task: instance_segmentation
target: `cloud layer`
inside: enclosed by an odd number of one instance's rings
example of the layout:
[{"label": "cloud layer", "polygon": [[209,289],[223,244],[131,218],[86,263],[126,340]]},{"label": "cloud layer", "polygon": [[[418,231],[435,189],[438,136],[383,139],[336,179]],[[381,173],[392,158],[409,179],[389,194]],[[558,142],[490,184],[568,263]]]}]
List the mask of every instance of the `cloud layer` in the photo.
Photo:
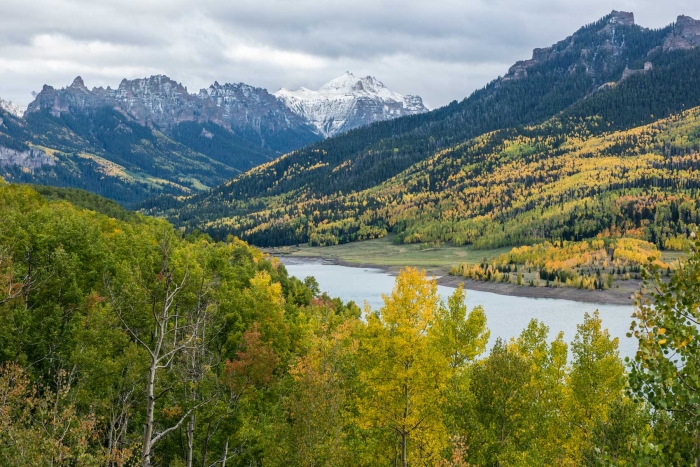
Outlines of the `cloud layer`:
[{"label": "cloud layer", "polygon": [[635,12],[637,23],[647,27],[661,27],[672,22],[680,13],[700,18],[700,5],[691,0],[527,0],[351,0],[237,0],[225,3],[219,0],[113,0],[1,0],[0,5],[0,96],[24,106],[32,99],[31,92],[40,90],[44,83],[63,88],[80,74],[88,86],[116,86],[123,79],[165,74],[185,84],[191,92],[215,82],[244,82],[274,91],[280,88],[317,87],[349,69],[357,75],[374,75],[396,92],[421,95],[432,109],[463,98],[507,70],[516,60],[529,58],[532,48],[550,45],[615,9]]}]

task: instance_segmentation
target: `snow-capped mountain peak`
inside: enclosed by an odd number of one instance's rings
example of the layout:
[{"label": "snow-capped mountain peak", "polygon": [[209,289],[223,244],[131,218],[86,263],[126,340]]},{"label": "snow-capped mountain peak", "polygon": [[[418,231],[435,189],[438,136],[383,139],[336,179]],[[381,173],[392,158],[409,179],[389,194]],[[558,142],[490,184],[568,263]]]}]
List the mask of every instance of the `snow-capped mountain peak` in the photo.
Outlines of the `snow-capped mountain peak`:
[{"label": "snow-capped mountain peak", "polygon": [[24,110],[10,101],[6,101],[0,98],[0,108],[6,112],[18,118],[22,118],[24,114]]},{"label": "snow-capped mountain peak", "polygon": [[282,100],[290,109],[310,122],[320,134],[326,137],[377,121],[424,112],[428,110],[423,104],[421,97],[408,95],[404,96],[388,89],[382,82],[371,76],[359,78],[347,71],[342,75],[326,83],[317,90],[311,90],[303,87],[295,91],[283,88],[276,92],[275,96]]}]

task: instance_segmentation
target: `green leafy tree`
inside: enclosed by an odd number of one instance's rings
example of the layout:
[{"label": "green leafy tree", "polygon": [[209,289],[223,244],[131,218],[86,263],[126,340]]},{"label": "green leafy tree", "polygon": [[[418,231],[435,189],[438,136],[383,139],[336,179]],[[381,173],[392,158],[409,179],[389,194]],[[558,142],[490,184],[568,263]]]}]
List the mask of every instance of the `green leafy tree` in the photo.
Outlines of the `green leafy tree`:
[{"label": "green leafy tree", "polygon": [[672,452],[668,452],[673,462],[686,463],[692,458],[696,466],[700,466],[700,285],[698,279],[700,275],[700,242],[696,242],[687,258],[681,260],[675,272],[668,280],[664,280],[659,269],[653,266],[645,274],[644,289],[649,291],[637,296],[630,336],[634,336],[639,341],[639,347],[634,359],[630,363],[630,387],[637,396],[647,401],[659,412],[668,414],[667,427],[678,435],[670,438]]},{"label": "green leafy tree", "polygon": [[461,285],[447,300],[447,304],[441,303],[438,309],[432,334],[438,349],[447,359],[450,370],[450,379],[446,391],[446,401],[444,407],[444,415],[447,424],[454,430],[463,425],[460,415],[465,413],[469,399],[469,384],[470,372],[477,357],[482,354],[486,347],[490,334],[486,326],[486,317],[484,309],[480,306],[469,311],[464,301],[466,295]]}]

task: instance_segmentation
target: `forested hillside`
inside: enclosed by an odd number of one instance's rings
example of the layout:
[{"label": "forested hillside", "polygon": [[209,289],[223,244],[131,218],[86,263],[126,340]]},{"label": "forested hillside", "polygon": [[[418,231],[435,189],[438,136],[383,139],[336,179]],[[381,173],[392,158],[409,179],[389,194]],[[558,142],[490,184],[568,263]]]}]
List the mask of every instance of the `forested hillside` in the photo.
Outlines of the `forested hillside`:
[{"label": "forested hillside", "polygon": [[[218,237],[232,232],[259,245],[276,245],[307,242],[313,245],[325,245],[379,237],[393,230],[400,242],[450,242],[484,248],[532,243],[543,240],[580,240],[602,234],[606,236],[632,236],[645,239],[661,247],[676,236],[686,236],[697,224],[699,219],[697,161],[700,148],[700,109],[693,109],[672,117],[626,131],[606,132],[608,125],[603,118],[556,118],[544,124],[492,132],[442,151],[381,184],[363,191],[322,195],[302,186],[288,193],[225,202],[213,195],[168,212],[191,228],[200,228]],[[238,178],[220,191],[246,181]]]},{"label": "forested hillside", "polygon": [[[202,154],[154,129],[143,126],[112,109],[105,107],[79,114],[65,113],[57,117],[47,112],[34,112],[21,119],[0,111],[0,174],[12,181],[79,188],[113,199],[125,205],[132,205],[149,197],[164,193],[184,195],[213,186],[257,164],[244,163],[237,170],[235,161],[227,160],[222,150],[205,138],[213,148],[211,157]],[[178,134],[178,139],[195,147],[198,143],[188,140],[186,136]],[[267,155],[260,155],[257,163],[270,160]]]},{"label": "forested hillside", "polygon": [[[541,227],[522,221],[527,212],[589,197],[596,206],[616,204],[604,195],[620,188],[664,188],[644,177],[619,187],[599,186],[578,194],[561,182],[557,200],[518,200],[522,205],[512,206],[512,199],[553,180],[546,163],[553,156],[565,165],[575,159],[598,163],[586,155],[585,143],[603,147],[606,133],[627,141],[611,148],[601,149],[602,153],[634,165],[632,155],[648,153],[647,147],[636,147],[623,131],[642,126],[700,104],[700,49],[675,50],[666,44],[678,25],[652,31],[632,24],[628,16],[615,12],[547,49],[536,49],[532,60],[516,63],[505,77],[496,80],[463,101],[427,114],[383,122],[299,150],[240,176],[211,191],[180,200],[164,196],[141,204],[146,212],[165,216],[178,225],[200,229],[222,239],[230,232],[262,247],[303,243],[322,245],[372,238],[394,231],[402,241],[473,243],[478,247],[522,244],[545,238],[577,239],[620,225],[620,220],[576,223],[571,220],[542,220]],[[680,230],[672,226],[673,233],[645,232],[644,237],[657,244]],[[668,158],[675,155],[656,146],[653,153]],[[467,185],[480,185],[482,192],[466,192]],[[540,171],[531,176],[517,173],[530,164],[527,170]],[[596,211],[616,209],[590,206]],[[689,154],[695,150],[690,147],[682,150]],[[567,206],[568,213],[579,208]]]},{"label": "forested hillside", "polygon": [[[290,278],[282,264],[235,238],[216,243],[201,234],[184,237],[165,221],[137,215],[120,220],[58,200],[49,200],[29,187],[0,182],[0,463],[5,466],[323,466],[384,466],[655,465],[688,465],[697,458],[698,328],[687,321],[691,312],[672,304],[700,302],[697,278],[700,260],[695,252],[667,282],[652,274],[653,294],[639,300],[633,331],[641,349],[627,371],[618,354],[618,342],[603,329],[598,314],[587,314],[575,336],[550,335],[546,325],[533,320],[519,336],[486,349],[489,333],[483,308],[466,309],[463,289],[457,289],[445,304],[439,300],[436,282],[413,268],[402,271],[381,309],[360,311],[357,306],[320,294],[315,280]],[[72,191],[57,190],[46,193],[53,199],[67,198],[98,207],[107,204]],[[688,363],[679,369],[669,350]]]},{"label": "forested hillside", "polygon": [[283,153],[320,139],[309,125],[264,90],[241,84],[221,86],[217,83],[197,94],[190,94],[184,86],[164,76],[154,76],[143,79],[122,81],[118,89],[87,88],[79,76],[69,87],[58,89],[45,85],[23,115],[0,110],[0,171],[8,180],[85,189],[129,206],[158,194],[183,196],[215,186],[238,174],[278,157]]}]

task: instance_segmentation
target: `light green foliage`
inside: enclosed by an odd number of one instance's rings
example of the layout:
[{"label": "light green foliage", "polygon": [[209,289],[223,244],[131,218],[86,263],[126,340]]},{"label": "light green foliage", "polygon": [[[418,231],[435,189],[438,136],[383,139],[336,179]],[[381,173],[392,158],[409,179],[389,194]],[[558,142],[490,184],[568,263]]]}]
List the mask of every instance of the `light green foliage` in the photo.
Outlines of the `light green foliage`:
[{"label": "light green foliage", "polygon": [[586,315],[571,346],[572,362],[567,364],[568,352],[561,333],[551,343],[547,342],[548,328],[533,320],[519,337],[507,343],[498,341],[487,358],[474,367],[471,387],[474,397],[472,411],[465,423],[471,445],[468,460],[477,465],[521,466],[526,465],[634,465],[638,457],[636,443],[645,436],[650,437],[649,420],[642,407],[624,395],[624,368],[617,354],[617,341],[600,328],[601,320],[596,315]]},{"label": "light green foliage", "polygon": [[[258,326],[265,344],[273,347],[284,365],[300,348],[308,319],[300,310],[309,305],[313,295],[302,282],[287,276],[283,266],[237,240],[216,244],[199,235],[184,240],[167,222],[136,216],[120,221],[61,202],[48,202],[30,188],[2,183],[0,193],[0,362],[14,362],[28,369],[32,382],[40,387],[55,387],[63,371],[71,375],[70,397],[77,417],[94,416],[96,443],[109,449],[109,455],[129,452],[139,460],[147,395],[146,377],[153,352],[162,352],[154,381],[154,438],[171,427],[183,427],[163,434],[153,448],[153,464],[168,464],[183,453],[174,446],[182,445],[192,425],[192,450],[196,463],[220,461],[226,451],[241,458],[256,451],[252,446],[261,440],[243,437],[242,423],[264,407],[281,411],[279,399],[266,394],[284,379],[284,372],[274,375],[268,386],[242,395],[230,391],[225,384],[225,361],[235,360],[246,331]],[[253,418],[248,431],[263,430],[271,421]],[[154,317],[167,307],[169,316],[160,331]],[[166,335],[159,350],[155,350],[159,335]]]},{"label": "light green foliage", "polygon": [[661,414],[667,414],[669,430],[675,434],[666,438],[668,450],[665,454],[675,453],[676,457],[668,456],[674,462],[689,461],[689,457],[695,458],[696,466],[700,461],[700,336],[698,328],[700,317],[698,309],[700,302],[700,258],[698,254],[700,243],[695,243],[687,259],[681,260],[676,272],[668,280],[664,280],[658,267],[652,265],[644,285],[648,293],[638,295],[636,302],[635,320],[631,327],[631,335],[639,340],[639,349],[631,364],[630,385],[635,394],[647,401]]}]

